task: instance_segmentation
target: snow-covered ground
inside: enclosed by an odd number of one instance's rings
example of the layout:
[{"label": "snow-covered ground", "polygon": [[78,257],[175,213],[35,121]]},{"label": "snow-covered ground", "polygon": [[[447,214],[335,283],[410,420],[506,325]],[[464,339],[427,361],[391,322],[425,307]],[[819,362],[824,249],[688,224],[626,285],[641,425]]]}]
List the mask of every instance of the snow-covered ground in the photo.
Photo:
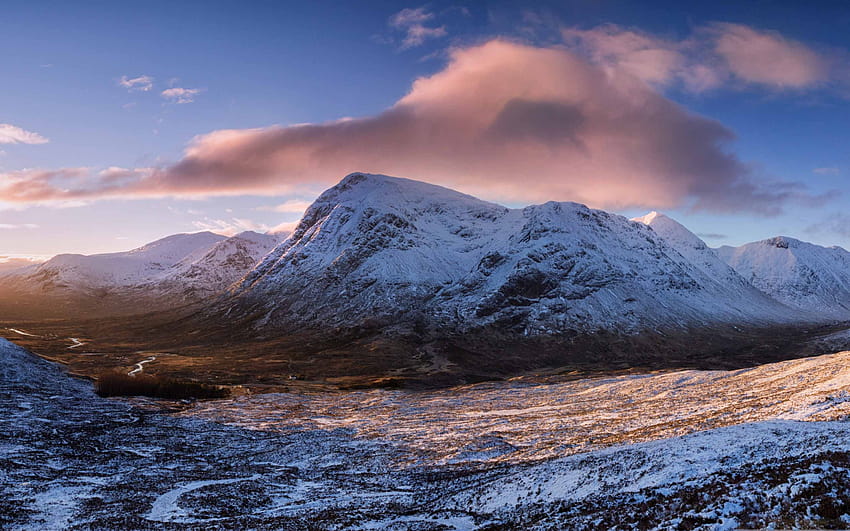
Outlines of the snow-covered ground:
[{"label": "snow-covered ground", "polygon": [[426,392],[376,390],[338,394],[267,394],[199,403],[182,414],[253,429],[290,429],[308,426],[321,429],[351,429],[362,438],[392,441],[409,454],[409,459],[441,464],[475,461],[520,463],[560,457],[616,445],[666,438],[729,425],[769,420],[837,420],[850,415],[850,351],[836,354],[795,360],[734,371],[684,371],[563,381],[512,381],[480,384]]},{"label": "snow-covered ground", "polygon": [[560,382],[513,381],[426,392],[375,391],[351,393],[265,395],[203,403],[170,412],[158,403],[99,399],[88,383],[66,377],[57,367],[5,341],[0,343],[0,529],[43,529],[298,529],[653,528],[842,527],[850,517],[850,423],[844,422],[850,398],[850,352],[725,373],[693,371]]}]

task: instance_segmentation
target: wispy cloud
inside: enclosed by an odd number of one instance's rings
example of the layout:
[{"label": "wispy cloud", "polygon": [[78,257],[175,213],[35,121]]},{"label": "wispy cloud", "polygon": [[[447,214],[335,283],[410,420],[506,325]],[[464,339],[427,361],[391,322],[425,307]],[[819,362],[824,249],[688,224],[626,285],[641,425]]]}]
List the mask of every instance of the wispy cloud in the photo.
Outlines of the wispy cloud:
[{"label": "wispy cloud", "polygon": [[297,199],[290,199],[280,204],[272,206],[266,206],[258,207],[257,210],[271,211],[279,213],[302,214],[311,204],[311,202]]},{"label": "wispy cloud", "polygon": [[599,64],[626,71],[658,87],[678,83],[687,90],[697,93],[722,87],[739,88],[758,86],[777,90],[806,89],[820,86],[829,81],[835,60],[802,43],[783,36],[777,32],[728,23],[714,23],[697,28],[685,39],[678,41],[665,39],[645,32],[609,24],[586,30],[571,28],[563,29],[562,34],[568,46]]},{"label": "wispy cloud", "polygon": [[748,82],[765,84],[782,88],[800,88],[811,87],[827,80],[829,67],[827,59],[802,43],[786,38],[774,31],[763,31],[739,24],[719,23],[710,27],[710,32],[715,38],[715,51],[724,58],[731,72],[736,76]]},{"label": "wispy cloud", "polygon": [[840,174],[840,169],[837,167],[819,167],[812,170],[813,173],[821,175],[836,175]]},{"label": "wispy cloud", "polygon": [[141,75],[134,78],[130,78],[127,76],[123,76],[118,80],[118,84],[130,91],[139,91],[146,92],[152,90],[154,81],[153,77],[145,75]]},{"label": "wispy cloud", "polygon": [[35,224],[28,223],[24,224],[14,224],[0,223],[0,230],[6,230],[29,229],[34,229],[39,228],[39,225]]},{"label": "wispy cloud", "polygon": [[407,8],[400,11],[391,16],[388,22],[391,28],[392,28],[405,34],[401,43],[401,48],[405,49],[420,46],[430,39],[447,36],[447,31],[444,25],[437,26],[427,25],[435,19],[435,14],[427,10],[425,6],[417,8]]},{"label": "wispy cloud", "polygon": [[241,232],[249,231],[262,232],[269,231],[271,227],[267,225],[243,218],[232,218],[228,220],[222,219],[213,219],[208,217],[203,219],[192,222],[193,226],[199,230],[214,232],[228,236],[232,236]]},{"label": "wispy cloud", "polygon": [[850,215],[841,212],[830,214],[818,222],[810,225],[804,229],[806,233],[815,234],[821,234],[825,233],[836,234],[845,237],[850,237]]},{"label": "wispy cloud", "polygon": [[0,124],[0,144],[44,144],[49,142],[48,139],[34,132],[28,131],[10,124]]},{"label": "wispy cloud", "polygon": [[161,92],[161,96],[171,103],[178,104],[184,104],[193,103],[196,96],[202,92],[202,89],[192,88],[172,87]]}]

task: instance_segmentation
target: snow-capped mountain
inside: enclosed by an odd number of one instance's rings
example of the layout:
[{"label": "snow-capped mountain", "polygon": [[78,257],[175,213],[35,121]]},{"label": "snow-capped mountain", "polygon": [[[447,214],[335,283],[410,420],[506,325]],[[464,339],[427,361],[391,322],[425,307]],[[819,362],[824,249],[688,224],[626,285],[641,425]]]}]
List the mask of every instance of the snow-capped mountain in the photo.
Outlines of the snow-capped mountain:
[{"label": "snow-capped mountain", "polygon": [[171,305],[197,301],[223,291],[257,264],[263,256],[279,242],[279,237],[248,231],[229,237],[207,232],[173,235],[125,252],[90,255],[66,254],[56,256],[44,263],[10,271],[0,274],[0,287],[4,311],[13,315],[23,308],[26,315],[43,312],[64,314],[83,311],[94,316],[145,312],[150,310],[150,306],[139,301],[152,299]]},{"label": "snow-capped mountain", "polygon": [[728,264],[724,261],[698,237],[677,221],[661,213],[653,211],[644,216],[632,220],[649,226],[682,256],[687,261],[701,270],[709,277],[716,280],[724,288],[729,291],[728,296],[732,298],[739,298],[743,295],[752,300],[769,305],[773,304],[769,297],[744,278]]},{"label": "snow-capped mountain", "polygon": [[198,260],[214,245],[227,238],[207,231],[191,234],[178,234],[161,239],[129,251],[112,253],[90,255],[68,254],[58,255],[44,263],[28,269],[26,273],[18,272],[16,276],[25,276],[26,280],[38,283],[44,287],[63,288],[73,290],[83,290],[140,285],[168,274],[173,267],[182,262]]},{"label": "snow-capped mountain", "polygon": [[763,323],[790,320],[792,311],[751,289],[723,264],[710,261],[710,252],[682,247],[682,251],[644,224],[575,203],[552,202],[514,210],[441,187],[401,178],[355,173],[321,195],[307,211],[292,235],[272,252],[242,282],[231,310],[266,314],[258,325],[385,326],[407,322],[461,330],[492,326],[524,335],[588,332],[599,330],[630,333],[659,327],[672,328],[723,322]]},{"label": "snow-capped mountain", "polygon": [[813,311],[839,319],[850,319],[850,253],[840,247],[824,247],[783,236],[779,236],[737,247],[723,246],[716,250],[718,256],[759,289],[780,301],[796,308]]},{"label": "snow-capped mountain", "polygon": [[151,279],[150,284],[163,288],[169,287],[174,290],[182,289],[184,293],[199,298],[220,292],[238,280],[249,271],[272,249],[280,242],[279,238],[273,235],[259,233],[251,231],[246,231],[227,238],[219,240],[200,257],[193,253],[172,266],[163,276],[158,276]]}]

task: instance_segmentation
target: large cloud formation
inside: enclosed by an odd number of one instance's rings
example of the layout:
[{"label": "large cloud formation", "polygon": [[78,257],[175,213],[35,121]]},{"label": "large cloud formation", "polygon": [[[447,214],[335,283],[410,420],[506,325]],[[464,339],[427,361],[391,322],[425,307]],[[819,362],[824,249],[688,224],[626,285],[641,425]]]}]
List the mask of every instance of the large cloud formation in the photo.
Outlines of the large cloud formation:
[{"label": "large cloud formation", "polygon": [[375,116],[317,124],[217,131],[193,139],[181,160],[169,167],[145,170],[111,169],[84,177],[78,172],[22,172],[6,175],[8,184],[0,189],[0,200],[25,202],[112,197],[196,196],[238,194],[279,194],[299,186],[332,183],[351,171],[384,173],[435,182],[497,200],[512,201],[574,200],[605,208],[641,207],[666,208],[681,206],[718,210],[753,210],[775,214],[786,199],[805,196],[796,186],[786,183],[763,185],[752,178],[748,167],[726,148],[735,135],[720,123],[695,115],[660,95],[644,77],[629,69],[600,65],[562,46],[538,47],[497,39],[480,45],[452,50],[446,67],[434,75],[417,79],[409,93],[387,110]]}]

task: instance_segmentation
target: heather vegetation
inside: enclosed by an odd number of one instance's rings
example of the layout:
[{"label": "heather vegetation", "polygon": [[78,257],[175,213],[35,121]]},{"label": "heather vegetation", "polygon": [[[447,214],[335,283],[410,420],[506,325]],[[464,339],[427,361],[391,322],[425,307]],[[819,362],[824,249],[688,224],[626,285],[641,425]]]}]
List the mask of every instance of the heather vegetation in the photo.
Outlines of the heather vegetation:
[{"label": "heather vegetation", "polygon": [[179,380],[161,376],[145,374],[130,375],[117,371],[107,371],[100,374],[97,379],[96,386],[96,393],[102,397],[117,396],[146,396],[158,398],[178,399],[197,398],[223,398],[229,395],[228,389],[222,387],[194,382]]}]

